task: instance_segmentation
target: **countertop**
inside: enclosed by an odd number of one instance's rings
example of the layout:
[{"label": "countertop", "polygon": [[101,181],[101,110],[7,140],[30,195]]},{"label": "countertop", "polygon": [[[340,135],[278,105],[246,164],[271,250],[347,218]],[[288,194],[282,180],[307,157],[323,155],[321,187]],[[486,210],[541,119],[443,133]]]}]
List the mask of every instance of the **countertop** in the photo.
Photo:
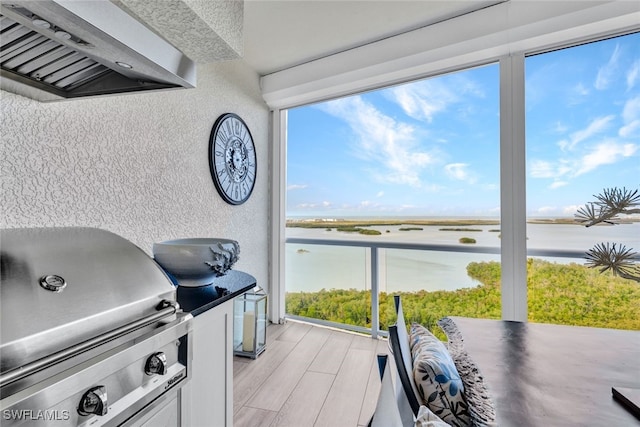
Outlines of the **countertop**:
[{"label": "countertop", "polygon": [[216,278],[212,284],[206,286],[196,287],[177,287],[177,300],[181,307],[186,312],[190,312],[194,317],[253,289],[257,283],[254,277],[246,273],[234,270],[230,270],[224,275]]}]

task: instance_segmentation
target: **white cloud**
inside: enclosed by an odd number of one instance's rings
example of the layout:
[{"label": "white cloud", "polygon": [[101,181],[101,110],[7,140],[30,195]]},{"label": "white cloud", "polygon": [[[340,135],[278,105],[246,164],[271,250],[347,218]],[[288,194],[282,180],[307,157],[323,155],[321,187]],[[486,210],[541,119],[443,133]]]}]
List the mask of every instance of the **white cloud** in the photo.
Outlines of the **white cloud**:
[{"label": "white cloud", "polygon": [[553,178],[556,174],[554,170],[554,166],[551,162],[540,160],[533,160],[530,165],[529,168],[531,176],[535,178]]},{"label": "white cloud", "polygon": [[553,213],[557,212],[557,207],[553,206],[545,206],[538,208],[535,213],[547,215]]},{"label": "white cloud", "polygon": [[603,90],[608,88],[609,84],[613,79],[614,75],[617,70],[620,57],[620,48],[617,44],[609,60],[606,64],[599,68],[594,86],[597,90]]},{"label": "white cloud", "polygon": [[447,175],[452,179],[463,181],[470,183],[476,183],[476,178],[474,174],[468,170],[469,165],[464,163],[452,163],[450,164],[446,164],[444,168]]},{"label": "white cloud", "polygon": [[578,209],[582,207],[583,206],[575,205],[570,205],[562,208],[562,213],[564,216],[573,215],[577,212]]},{"label": "white cloud", "polygon": [[563,134],[568,131],[568,127],[564,124],[559,121],[558,121],[555,123],[554,132],[561,134]]},{"label": "white cloud", "polygon": [[530,175],[534,178],[550,178],[557,179],[567,174],[572,170],[566,160],[560,160],[556,162],[552,162],[533,159],[529,166]]},{"label": "white cloud", "polygon": [[303,189],[308,188],[308,185],[304,184],[294,184],[287,186],[287,191],[290,191]]},{"label": "white cloud", "polygon": [[584,151],[582,155],[554,161],[535,159],[529,163],[529,173],[532,178],[549,178],[555,181],[549,185],[550,189],[558,188],[568,184],[567,180],[584,174],[592,171],[603,165],[613,164],[632,156],[636,154],[640,149],[640,145],[628,143],[621,143],[611,139],[607,139],[592,147]]},{"label": "white cloud", "polygon": [[[569,134],[569,138],[558,142],[558,146],[565,152],[571,152],[569,156],[552,161],[540,160],[532,160],[529,165],[530,175],[535,178],[551,178],[555,181],[548,186],[551,190],[567,185],[567,180],[590,172],[604,165],[617,163],[636,154],[640,149],[640,145],[632,143],[627,143],[623,140],[610,137],[605,138],[601,135],[610,129],[616,118],[615,114],[595,118],[585,128]],[[618,136],[622,138],[629,138],[637,135],[640,130],[640,95],[626,101],[621,115],[623,124],[618,130]],[[599,140],[585,143],[594,139],[599,136]],[[615,51],[612,60],[617,56]]]},{"label": "white cloud", "polygon": [[640,146],[630,143],[626,144],[622,144],[609,140],[601,143],[580,159],[579,164],[573,176],[578,176],[591,171],[602,165],[611,164],[615,163],[623,159],[634,155]]},{"label": "white cloud", "polygon": [[628,99],[623,108],[622,117],[626,124],[627,123],[634,121],[640,118],[640,95],[634,98]]},{"label": "white cloud", "polygon": [[[445,78],[431,79],[424,80],[391,88],[384,93],[400,106],[407,115],[417,120],[424,120],[431,122],[436,114],[446,111],[451,105],[460,102],[465,94],[477,98],[485,98],[484,89],[474,81],[464,76],[458,75],[450,75]],[[457,114],[466,114],[461,111]]]},{"label": "white cloud", "polygon": [[551,189],[556,189],[567,185],[569,183],[566,181],[555,181],[548,187]]},{"label": "white cloud", "polygon": [[640,131],[640,96],[627,100],[623,108],[622,117],[624,122],[624,126],[619,129],[619,136],[626,138],[630,137],[636,134],[639,129]]},{"label": "white cloud", "polygon": [[376,198],[379,198],[384,196],[384,192],[383,191],[379,191],[376,195]]},{"label": "white cloud", "polygon": [[532,215],[541,217],[543,216],[550,217],[559,217],[561,216],[565,217],[574,215],[580,206],[573,205],[571,206],[543,206],[532,210]]},{"label": "white cloud", "polygon": [[624,137],[622,138],[627,138],[637,133],[640,133],[640,120],[635,120],[631,122],[620,128],[619,132],[619,136]]},{"label": "white cloud", "polygon": [[328,209],[333,207],[332,203],[328,201],[323,201],[319,203],[301,203],[295,206],[297,209],[304,210],[323,209]]},{"label": "white cloud", "polygon": [[603,165],[613,164],[635,155],[640,149],[640,145],[629,143],[623,143],[619,142],[614,139],[604,139],[599,143],[583,151],[583,155],[576,155],[570,158],[562,158],[555,161],[549,161],[537,159],[531,160],[528,167],[529,174],[533,178],[540,178],[553,179],[553,182],[549,185],[549,189],[556,189],[569,184],[570,179],[592,171]]},{"label": "white cloud", "polygon": [[438,184],[432,183],[433,184],[423,185],[421,189],[425,191],[425,192],[434,193],[438,193],[446,189],[444,186]]},{"label": "white cloud", "polygon": [[580,96],[585,96],[589,94],[589,89],[581,82],[580,81],[573,89],[574,93]]},{"label": "white cloud", "polygon": [[375,177],[381,181],[417,186],[421,185],[420,174],[428,166],[436,162],[436,156],[420,147],[414,136],[414,128],[406,123],[399,122],[381,112],[372,105],[366,102],[359,96],[349,97],[327,102],[323,107],[327,112],[346,121],[357,136],[354,152],[360,157],[376,164]]},{"label": "white cloud", "polygon": [[379,203],[373,202],[369,200],[363,200],[355,206],[356,211],[357,210],[368,211],[373,211],[373,210],[381,212],[389,210],[391,208],[388,206],[386,206]]},{"label": "white cloud", "polygon": [[626,77],[627,90],[632,90],[640,78],[640,59],[634,62],[631,67],[627,72]]},{"label": "white cloud", "polygon": [[616,117],[613,115],[607,115],[609,116],[599,117],[595,119],[584,129],[574,132],[570,135],[569,140],[561,140],[558,144],[562,150],[572,150],[580,143],[606,130],[610,122]]},{"label": "white cloud", "polygon": [[401,107],[408,116],[418,120],[426,120],[431,122],[435,114],[446,110],[448,106],[458,100],[458,96],[438,80],[426,80],[415,83],[399,86],[389,90],[393,98]]}]

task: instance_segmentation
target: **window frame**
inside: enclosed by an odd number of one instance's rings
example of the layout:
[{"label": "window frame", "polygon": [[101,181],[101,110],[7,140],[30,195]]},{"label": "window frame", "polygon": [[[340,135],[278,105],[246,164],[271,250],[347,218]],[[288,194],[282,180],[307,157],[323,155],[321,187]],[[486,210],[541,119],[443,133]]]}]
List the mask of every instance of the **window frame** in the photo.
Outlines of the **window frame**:
[{"label": "window frame", "polygon": [[[283,323],[285,315],[285,253],[287,109],[444,74],[494,62],[500,62],[500,194],[501,206],[502,320],[527,321],[526,173],[525,126],[525,57],[545,52],[640,31],[638,12],[625,1],[594,5],[588,2],[576,2],[568,6],[545,2],[545,9],[536,15],[529,13],[524,1],[502,3],[484,10],[349,51],[266,76],[261,79],[264,97],[271,109],[271,207],[270,296],[269,319],[275,323]],[[486,31],[483,49],[478,49],[477,41],[460,45],[456,35],[466,19],[494,19],[496,30],[490,34]],[[441,31],[442,44],[453,48],[446,54],[442,48],[415,45],[415,55],[397,58],[398,46],[421,39],[433,31]],[[486,37],[499,35],[503,38],[490,40],[488,45]],[[573,7],[568,12],[555,7]],[[528,23],[526,13],[531,15],[532,22]]]}]

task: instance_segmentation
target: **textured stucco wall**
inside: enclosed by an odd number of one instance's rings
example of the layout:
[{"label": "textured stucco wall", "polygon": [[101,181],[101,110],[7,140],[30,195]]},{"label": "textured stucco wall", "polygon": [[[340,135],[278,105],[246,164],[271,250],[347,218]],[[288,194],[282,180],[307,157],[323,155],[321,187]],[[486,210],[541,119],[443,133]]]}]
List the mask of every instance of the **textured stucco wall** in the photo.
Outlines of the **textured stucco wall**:
[{"label": "textured stucco wall", "polygon": [[[268,277],[268,110],[260,95],[258,75],[240,60],[198,66],[198,83],[195,89],[124,95],[50,103],[41,103],[2,91],[0,95],[1,118],[0,197],[2,227],[87,226],[107,229],[129,239],[150,254],[153,242],[183,237],[224,237],[238,240],[241,247],[240,261],[233,268],[253,274],[265,288]],[[208,142],[211,129],[217,117],[226,112],[236,112],[249,126],[255,141],[258,160],[257,180],[251,198],[241,206],[229,206],[219,197],[210,176],[208,160]]]},{"label": "textured stucco wall", "polygon": [[158,2],[158,0],[112,0],[120,7],[155,31],[197,63],[207,63],[218,60],[241,58],[243,50],[243,24],[244,2],[235,0],[178,0]]}]

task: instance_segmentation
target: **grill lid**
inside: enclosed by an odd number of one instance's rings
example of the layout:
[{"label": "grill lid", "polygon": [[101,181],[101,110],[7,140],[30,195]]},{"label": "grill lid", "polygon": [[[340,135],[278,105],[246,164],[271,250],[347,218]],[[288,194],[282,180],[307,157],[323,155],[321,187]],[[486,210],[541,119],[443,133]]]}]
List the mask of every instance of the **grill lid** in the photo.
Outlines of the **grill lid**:
[{"label": "grill lid", "polygon": [[164,300],[175,301],[175,288],[161,269],[147,254],[127,240],[107,231],[90,228],[35,228],[0,230],[0,318],[1,331],[0,356],[2,373],[26,364],[157,312],[157,306]]}]

